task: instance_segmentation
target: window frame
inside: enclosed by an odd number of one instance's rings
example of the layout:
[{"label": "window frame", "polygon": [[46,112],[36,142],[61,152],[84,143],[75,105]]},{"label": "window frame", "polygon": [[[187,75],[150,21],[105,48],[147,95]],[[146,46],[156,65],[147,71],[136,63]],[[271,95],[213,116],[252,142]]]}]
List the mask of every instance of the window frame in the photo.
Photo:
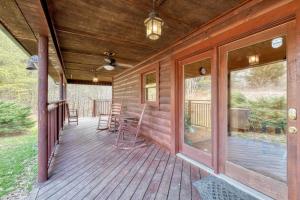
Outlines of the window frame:
[{"label": "window frame", "polygon": [[[156,107],[159,107],[159,94],[160,84],[159,86],[160,78],[160,67],[159,63],[154,63],[156,64],[151,64],[150,66],[145,68],[145,69],[140,72],[140,100],[141,104],[145,104]],[[145,81],[144,77],[149,74],[153,74],[151,73],[155,73],[156,81],[156,100],[154,101],[147,101],[145,98]]]}]

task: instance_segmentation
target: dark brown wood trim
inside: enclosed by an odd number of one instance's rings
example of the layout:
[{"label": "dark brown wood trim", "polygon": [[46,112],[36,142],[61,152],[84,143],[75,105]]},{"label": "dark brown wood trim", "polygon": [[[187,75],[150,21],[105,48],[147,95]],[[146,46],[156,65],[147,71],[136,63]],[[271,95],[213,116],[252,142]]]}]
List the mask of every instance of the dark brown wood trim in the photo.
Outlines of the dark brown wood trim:
[{"label": "dark brown wood trim", "polygon": [[0,20],[0,29],[3,30],[3,31],[7,36],[12,38],[12,41],[16,43],[16,45],[20,46],[21,48],[24,52],[25,53],[29,55],[33,55],[32,54],[20,41],[17,37],[13,34],[12,33],[6,25]]},{"label": "dark brown wood trim", "polygon": [[218,92],[218,86],[219,88],[218,79],[219,74],[218,71],[218,57],[218,49],[219,48],[215,47],[212,51],[212,63],[211,74],[212,84],[211,88],[212,92],[211,103],[211,115],[212,139],[212,166],[215,172],[219,173],[218,169],[219,147],[219,134],[218,136],[219,130],[219,123],[218,118],[219,110],[218,101],[219,103]]},{"label": "dark brown wood trim", "polygon": [[172,56],[171,59],[170,79],[171,85],[170,89],[171,89],[170,97],[171,97],[170,103],[171,109],[170,107],[170,112],[171,118],[170,116],[171,124],[171,130],[170,139],[171,137],[170,146],[170,150],[172,154],[175,154],[179,152],[179,140],[178,142],[179,134],[179,126],[178,122],[179,120],[178,109],[179,104],[178,103],[178,96],[177,92],[178,84],[178,77],[177,79],[178,73],[178,67],[179,63],[178,62],[175,58],[176,57]]},{"label": "dark brown wood trim", "polygon": [[80,80],[72,79],[68,79],[67,82],[69,84],[76,84],[91,85],[99,85],[108,86],[112,86],[112,82],[105,81],[101,81],[95,82],[87,80]]},{"label": "dark brown wood trim", "polygon": [[[261,192],[263,193],[269,190],[269,194],[266,194],[274,198],[279,200],[283,200],[287,198],[287,194],[288,188],[286,184],[284,183],[268,177],[266,177],[254,171],[249,170],[233,163],[228,162],[226,163],[227,175],[241,182],[248,183],[252,182],[252,180],[255,180],[256,184],[260,187],[255,188],[256,190]],[[294,198],[289,198],[289,200],[291,200]]]},{"label": "dark brown wood trim", "polygon": [[62,55],[60,48],[59,42],[57,38],[57,36],[54,25],[53,21],[49,12],[48,5],[46,1],[47,0],[41,0],[41,5],[44,15],[45,18],[47,23],[47,26],[49,30],[55,49],[57,55],[60,63],[62,72],[64,76],[64,79],[66,79],[65,68]]},{"label": "dark brown wood trim", "polygon": [[[300,82],[300,78],[299,74],[300,70],[300,0],[295,0],[297,6],[296,15],[295,41],[294,44],[296,46],[295,51],[296,49],[295,55],[295,59],[296,63],[295,64],[296,71],[297,77],[296,75],[297,80],[295,83],[296,90],[294,91],[298,94],[299,94]],[[300,121],[299,116],[296,121],[298,132],[296,141],[297,145],[297,154],[296,156],[297,158],[295,162],[296,170],[296,174],[294,175],[298,178],[296,178],[296,182],[291,188],[289,185],[289,191],[293,190],[292,191],[293,195],[295,192],[295,196],[294,199],[300,199],[300,189],[299,191],[300,185],[300,137],[299,133],[300,127],[299,128]],[[294,99],[296,100],[295,105],[299,114],[300,108],[300,102],[299,98]]]}]

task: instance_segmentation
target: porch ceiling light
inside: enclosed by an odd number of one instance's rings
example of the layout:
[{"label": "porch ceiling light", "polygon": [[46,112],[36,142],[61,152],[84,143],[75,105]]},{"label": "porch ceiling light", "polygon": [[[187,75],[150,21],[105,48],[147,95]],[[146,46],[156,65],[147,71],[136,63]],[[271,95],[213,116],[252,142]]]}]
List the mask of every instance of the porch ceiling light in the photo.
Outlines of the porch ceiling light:
[{"label": "porch ceiling light", "polygon": [[248,59],[249,65],[254,65],[259,64],[259,55],[251,55],[253,56],[248,56]]},{"label": "porch ceiling light", "polygon": [[153,0],[153,8],[152,12],[150,12],[149,16],[144,22],[144,23],[146,27],[146,35],[149,39],[154,40],[155,40],[159,39],[162,33],[162,27],[164,24],[163,20],[160,18],[159,17],[157,12],[155,12],[155,0]]},{"label": "porch ceiling light", "polygon": [[281,47],[283,43],[283,38],[282,37],[278,37],[273,39],[272,40],[272,48],[276,48],[274,49]]},{"label": "porch ceiling light", "polygon": [[96,76],[92,78],[94,79],[91,81],[95,82],[98,82],[98,78]]}]

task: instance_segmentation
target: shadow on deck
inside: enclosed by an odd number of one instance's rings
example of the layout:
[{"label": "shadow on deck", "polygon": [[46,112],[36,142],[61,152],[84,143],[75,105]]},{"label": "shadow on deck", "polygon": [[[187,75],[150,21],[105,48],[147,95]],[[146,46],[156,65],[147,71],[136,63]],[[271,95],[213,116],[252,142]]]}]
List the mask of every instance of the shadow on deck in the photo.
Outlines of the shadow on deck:
[{"label": "shadow on deck", "polygon": [[90,118],[88,119],[81,119],[78,126],[73,125],[67,126],[63,133],[51,167],[49,180],[36,189],[35,195],[36,199],[104,199],[169,199],[199,199],[198,192],[191,186],[192,182],[199,179],[207,174],[205,172],[181,159],[171,155],[169,152],[155,144],[150,144],[146,147],[133,150],[119,150],[114,147],[115,135],[104,132],[96,132],[97,120]]}]

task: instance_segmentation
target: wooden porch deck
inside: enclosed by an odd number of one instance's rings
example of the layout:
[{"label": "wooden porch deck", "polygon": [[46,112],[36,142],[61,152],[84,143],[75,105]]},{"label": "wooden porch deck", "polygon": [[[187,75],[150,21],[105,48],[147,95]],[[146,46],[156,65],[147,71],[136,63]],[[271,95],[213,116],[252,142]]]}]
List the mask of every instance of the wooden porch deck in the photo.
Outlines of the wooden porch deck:
[{"label": "wooden porch deck", "polygon": [[170,153],[157,145],[151,143],[146,147],[140,149],[130,150],[118,150],[113,146],[114,140],[114,135],[105,132],[99,133],[96,132],[96,119],[80,119],[79,126],[71,125],[66,128],[63,133],[50,170],[50,179],[35,190],[34,199],[74,199],[72,200],[81,199],[141,199],[169,199],[173,200],[180,199],[199,199],[198,192],[191,186],[192,182],[199,179],[207,174],[196,167],[177,157],[170,155]]}]

